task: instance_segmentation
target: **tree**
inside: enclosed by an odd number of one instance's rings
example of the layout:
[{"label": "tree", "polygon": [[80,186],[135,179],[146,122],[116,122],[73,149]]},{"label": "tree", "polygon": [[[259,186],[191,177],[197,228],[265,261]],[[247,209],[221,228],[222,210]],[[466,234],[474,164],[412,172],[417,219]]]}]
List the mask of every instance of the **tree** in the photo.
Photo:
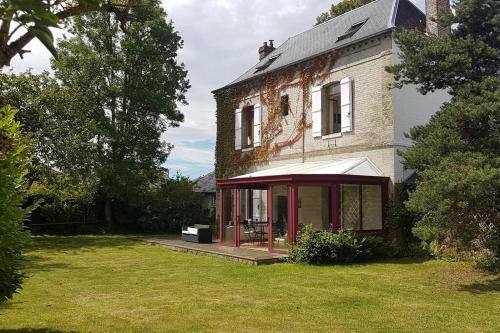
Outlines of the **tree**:
[{"label": "tree", "polygon": [[151,1],[150,6],[130,8],[131,20],[112,13],[94,13],[74,20],[70,31],[76,36],[59,42],[58,57],[52,63],[56,77],[60,83],[71,125],[80,129],[66,141],[63,158],[56,160],[56,166],[63,174],[72,175],[85,179],[102,198],[104,202],[104,214],[108,229],[113,226],[113,203],[130,201],[148,189],[165,171],[162,167],[172,147],[161,140],[161,135],[168,127],[177,126],[184,119],[177,107],[177,103],[185,103],[185,93],[189,87],[184,66],[176,61],[177,52],[182,46],[182,41],[171,23],[166,21],[166,15],[157,1]]},{"label": "tree", "polygon": [[56,1],[46,0],[1,0],[0,5],[0,68],[9,65],[12,58],[17,55],[23,56],[28,51],[25,48],[29,42],[35,38],[39,39],[54,55],[56,51],[53,44],[53,35],[49,28],[58,28],[61,21],[62,20],[92,12],[113,12],[123,15],[127,12],[130,7],[141,5],[141,0],[60,0]]},{"label": "tree", "polygon": [[414,230],[418,237],[428,241],[444,241],[466,251],[486,251],[492,256],[492,262],[498,261],[500,250],[499,193],[500,181],[500,80],[498,76],[499,42],[500,28],[498,24],[500,4],[493,0],[460,0],[455,3],[454,13],[449,13],[440,19],[442,23],[456,25],[449,36],[431,37],[415,31],[401,31],[396,34],[396,40],[400,49],[401,63],[387,69],[395,75],[397,88],[407,84],[415,84],[422,94],[439,89],[446,89],[452,97],[451,101],[443,105],[427,125],[414,127],[409,134],[416,144],[402,153],[406,166],[417,171],[418,182],[407,203],[408,208],[419,214],[420,218]]},{"label": "tree", "polygon": [[329,11],[321,14],[316,18],[316,25],[327,21],[346,12],[350,11],[354,9],[374,1],[375,0],[344,0],[336,4],[332,4]]},{"label": "tree", "polygon": [[27,146],[22,140],[20,130],[20,123],[14,120],[14,115],[18,111],[8,105],[0,109],[0,224],[0,304],[12,296],[21,285],[23,274],[20,270],[22,258],[22,250],[28,241],[28,232],[20,231],[22,227],[22,221],[27,217],[29,210],[21,207],[24,197],[23,192],[18,189],[25,186],[23,178],[27,171],[28,157]]}]

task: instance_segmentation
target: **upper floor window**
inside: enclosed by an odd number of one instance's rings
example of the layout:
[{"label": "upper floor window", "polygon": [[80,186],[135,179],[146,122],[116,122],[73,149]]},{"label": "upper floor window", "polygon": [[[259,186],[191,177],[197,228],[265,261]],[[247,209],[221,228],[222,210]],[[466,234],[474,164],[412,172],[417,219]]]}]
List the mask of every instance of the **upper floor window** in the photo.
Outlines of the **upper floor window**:
[{"label": "upper floor window", "polygon": [[325,97],[325,107],[323,113],[323,135],[328,135],[342,132],[341,131],[341,114],[340,107],[341,103],[340,84],[336,83],[325,87],[323,92]]},{"label": "upper floor window", "polygon": [[250,106],[242,109],[242,122],[243,120],[242,127],[243,140],[242,143],[242,148],[246,148],[253,147],[254,137],[254,106]]},{"label": "upper floor window", "polygon": [[247,148],[259,147],[261,143],[261,104],[256,104],[236,109],[234,114],[235,118],[234,127],[235,150],[239,150]]},{"label": "upper floor window", "polygon": [[311,88],[312,133],[313,137],[323,137],[330,138],[330,135],[339,134],[352,131],[352,81],[348,76],[336,83],[325,86],[315,86]]},{"label": "upper floor window", "polygon": [[281,96],[280,106],[281,110],[281,114],[284,116],[287,116],[289,113],[289,97],[288,95],[285,95]]}]

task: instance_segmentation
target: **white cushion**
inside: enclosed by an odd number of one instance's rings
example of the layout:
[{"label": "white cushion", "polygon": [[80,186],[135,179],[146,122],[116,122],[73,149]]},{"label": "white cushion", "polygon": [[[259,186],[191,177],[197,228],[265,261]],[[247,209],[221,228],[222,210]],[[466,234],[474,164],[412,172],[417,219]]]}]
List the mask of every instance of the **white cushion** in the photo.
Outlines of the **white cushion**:
[{"label": "white cushion", "polygon": [[198,229],[196,228],[188,227],[187,230],[189,234],[194,235],[198,235]]}]

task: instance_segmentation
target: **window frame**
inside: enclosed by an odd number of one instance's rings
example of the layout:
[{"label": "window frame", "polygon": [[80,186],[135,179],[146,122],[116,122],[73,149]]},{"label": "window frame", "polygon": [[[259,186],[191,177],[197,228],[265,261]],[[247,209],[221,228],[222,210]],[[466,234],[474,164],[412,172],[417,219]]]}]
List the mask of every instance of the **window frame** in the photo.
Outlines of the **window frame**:
[{"label": "window frame", "polygon": [[280,103],[281,115],[285,117],[289,115],[290,111],[289,100],[289,95],[287,94],[280,96]]},{"label": "window frame", "polygon": [[[242,109],[242,140],[241,144],[242,149],[253,148],[255,140],[254,135],[254,107],[253,105],[247,106]],[[248,133],[250,133],[250,143],[248,143],[248,137],[249,139]]]},{"label": "window frame", "polygon": [[[380,202],[377,202],[377,204],[382,205],[383,200],[383,189],[382,185],[366,184],[355,184],[339,183],[339,221],[341,229],[346,230],[357,232],[376,232],[384,230],[384,225],[383,212],[381,209],[380,222],[380,228],[374,229],[373,228],[367,229],[364,227],[363,200],[363,186],[380,186]],[[344,224],[342,212],[343,198],[342,190],[342,186],[351,186],[357,188],[358,204],[358,210],[359,208],[358,216],[358,220],[356,224],[356,228],[352,229],[345,229]]]},{"label": "window frame", "polygon": [[[323,102],[322,115],[322,137],[331,137],[340,136],[342,133],[342,127],[341,104],[341,99],[340,82],[332,82],[332,83],[325,85],[322,90],[322,98]],[[337,105],[337,111],[335,114],[330,108],[330,100],[336,101]],[[338,93],[330,93],[331,88],[338,85]],[[338,121],[338,131],[335,131],[335,119],[339,120]],[[330,130],[330,118],[333,118],[332,128]]]}]

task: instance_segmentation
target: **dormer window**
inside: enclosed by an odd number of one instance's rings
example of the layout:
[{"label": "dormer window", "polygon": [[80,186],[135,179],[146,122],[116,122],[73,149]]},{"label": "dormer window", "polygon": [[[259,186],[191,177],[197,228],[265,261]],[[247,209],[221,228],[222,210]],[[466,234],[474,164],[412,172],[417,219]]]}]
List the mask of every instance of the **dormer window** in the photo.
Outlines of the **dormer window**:
[{"label": "dormer window", "polygon": [[336,42],[338,42],[351,37],[359,31],[361,27],[365,24],[368,19],[365,19],[365,20],[354,23],[343,35],[339,36]]}]

